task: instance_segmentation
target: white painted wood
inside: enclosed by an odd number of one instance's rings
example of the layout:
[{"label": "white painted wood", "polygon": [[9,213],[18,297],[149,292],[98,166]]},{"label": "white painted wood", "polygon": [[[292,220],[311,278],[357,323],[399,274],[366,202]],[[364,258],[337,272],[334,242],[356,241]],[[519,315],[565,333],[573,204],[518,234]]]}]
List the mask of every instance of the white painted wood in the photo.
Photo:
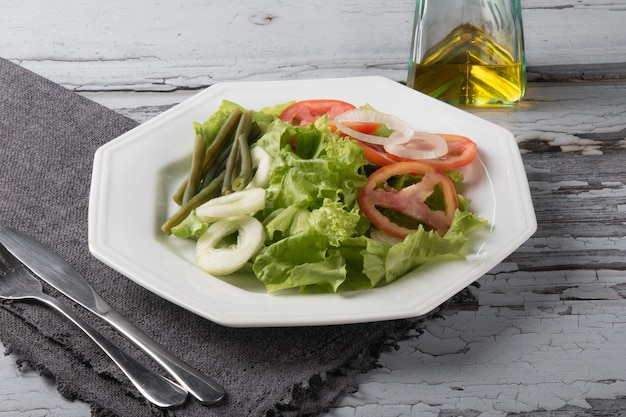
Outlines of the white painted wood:
[{"label": "white painted wood", "polygon": [[[626,27],[626,0],[523,0],[528,66],[539,77],[598,79],[594,82],[530,83],[526,99],[518,108],[471,111],[511,130],[520,142],[540,225],[537,234],[505,262],[479,280],[481,287],[472,289],[477,303],[449,307],[442,318],[426,321],[424,333],[399,344],[399,350],[384,353],[380,360],[381,368],[359,376],[359,391],[344,397],[323,417],[424,416],[498,417],[526,411],[530,417],[544,416],[542,409],[570,416],[617,415],[626,408],[626,362],[622,359],[626,338],[626,274],[624,225],[626,221]],[[284,2],[265,0],[254,2],[185,0],[176,3],[151,0],[95,2],[84,0],[4,0],[0,5],[0,54],[142,123],[196,93],[193,89],[224,80],[300,78],[373,74],[404,80],[414,1],[380,3],[321,1]],[[51,382],[31,370],[19,371],[12,355],[0,358],[0,416],[89,416],[88,406],[60,398]]]},{"label": "white painted wood", "polygon": [[[24,365],[19,367],[17,363],[18,356],[14,354],[9,355],[0,355],[0,417],[15,417],[19,416],[40,417],[85,417],[90,415],[90,410],[88,405],[79,401],[71,401],[61,397],[56,390],[53,379],[42,376],[37,372]],[[4,352],[4,347],[0,342],[0,349]]]},{"label": "white painted wood", "polygon": [[[104,3],[85,0],[40,0],[36,1],[6,0],[0,4],[0,56],[14,61],[70,88],[85,91],[118,90],[141,90],[168,91],[179,88],[196,88],[227,80],[313,78],[375,74],[405,82],[414,10],[414,0],[387,2],[290,1],[260,0],[252,3],[241,0],[184,0],[180,2],[110,0]],[[626,43],[626,0],[562,0],[547,2],[539,0],[522,0],[528,67],[532,77],[547,71],[552,75],[555,69],[541,67],[560,65],[578,66],[572,76],[578,78],[594,76],[596,64],[617,64],[616,71],[625,73],[626,52],[622,46]]]}]

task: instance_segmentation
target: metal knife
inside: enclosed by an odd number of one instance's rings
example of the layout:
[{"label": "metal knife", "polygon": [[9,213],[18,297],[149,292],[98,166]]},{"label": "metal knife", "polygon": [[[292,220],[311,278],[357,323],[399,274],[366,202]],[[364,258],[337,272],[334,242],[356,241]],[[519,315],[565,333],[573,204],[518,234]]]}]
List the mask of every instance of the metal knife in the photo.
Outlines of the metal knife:
[{"label": "metal knife", "polygon": [[105,320],[149,355],[158,363],[184,388],[202,403],[206,405],[213,404],[221,400],[226,395],[222,386],[212,379],[193,368],[178,358],[154,341],[143,332],[108,305],[95,291],[84,278],[64,259],[47,247],[28,235],[7,227],[0,227],[0,243],[6,247],[15,257],[44,281],[65,295]]}]

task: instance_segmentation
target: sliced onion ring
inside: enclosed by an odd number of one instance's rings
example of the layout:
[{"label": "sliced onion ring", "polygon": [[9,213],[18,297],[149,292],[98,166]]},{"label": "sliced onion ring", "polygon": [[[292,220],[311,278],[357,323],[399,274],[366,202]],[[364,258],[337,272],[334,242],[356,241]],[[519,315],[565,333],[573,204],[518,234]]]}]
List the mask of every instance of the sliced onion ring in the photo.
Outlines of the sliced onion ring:
[{"label": "sliced onion ring", "polygon": [[415,132],[409,141],[399,144],[385,144],[384,148],[388,153],[405,158],[418,160],[429,159],[433,159],[441,157],[448,153],[448,148],[446,140],[440,135],[423,132]]},{"label": "sliced onion ring", "polygon": [[196,208],[196,214],[202,221],[209,222],[213,222],[222,218],[250,214],[254,214],[265,207],[266,202],[265,197],[265,189],[257,187],[251,187],[243,190],[220,196],[210,200]]},{"label": "sliced onion ring", "polygon": [[[196,244],[196,259],[201,268],[210,274],[219,275],[228,275],[238,270],[253,256],[259,251],[264,244],[265,236],[264,227],[260,221],[251,216],[244,215],[242,216],[226,217],[210,225],[206,232],[199,238]],[[234,232],[238,232],[236,246],[223,248],[217,247],[221,240]]]},{"label": "sliced onion ring", "polygon": [[[381,145],[390,144],[400,144],[408,141],[413,136],[414,131],[409,124],[394,116],[370,110],[355,109],[347,111],[336,116],[333,120],[339,130],[353,138],[368,143]],[[383,124],[395,131],[388,137],[384,137],[361,133],[344,125],[345,122],[355,122]]]}]

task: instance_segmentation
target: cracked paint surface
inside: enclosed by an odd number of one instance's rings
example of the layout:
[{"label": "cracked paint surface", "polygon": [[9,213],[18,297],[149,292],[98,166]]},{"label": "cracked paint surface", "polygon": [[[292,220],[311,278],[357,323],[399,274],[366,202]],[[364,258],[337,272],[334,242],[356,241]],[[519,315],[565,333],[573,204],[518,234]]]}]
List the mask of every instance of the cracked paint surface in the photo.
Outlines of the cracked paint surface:
[{"label": "cracked paint surface", "polygon": [[[257,1],[252,4],[239,0],[230,2],[228,8],[211,1],[189,0],[183,3],[146,0],[135,2],[114,0],[98,5],[86,0],[66,0],[63,8],[52,2],[39,1],[28,9],[28,27],[14,23],[23,21],[24,10],[16,6],[2,6],[0,17],[0,56],[22,65],[76,91],[169,91],[188,88],[201,88],[221,81],[270,79],[338,77],[375,74],[406,82],[415,0],[405,0],[383,4],[373,1],[351,2],[300,2],[296,5],[274,0]],[[543,80],[584,79],[602,79],[607,75],[592,65],[597,62],[613,64],[617,73],[626,75],[626,54],[618,46],[626,43],[626,33],[623,29],[624,5],[620,2],[562,0],[546,6],[545,1],[526,0],[522,2],[525,32],[526,58],[530,78]],[[559,141],[561,136],[538,131],[531,133],[542,140]],[[580,146],[591,148],[592,143],[582,137]],[[312,16],[326,24],[323,30],[312,20]],[[585,31],[580,31],[575,22],[585,21]],[[571,50],[586,49],[586,54],[572,54]],[[327,46],[337,44],[339,39],[342,45],[336,49]],[[291,53],[295,44],[298,54]],[[601,32],[603,36],[587,36]]]},{"label": "cracked paint surface", "polygon": [[[17,358],[16,354],[0,357],[0,398],[0,417],[12,417],[16,415],[34,417],[85,417],[90,415],[90,407],[86,403],[70,401],[60,397],[52,380],[42,376],[37,372],[24,365],[19,368],[15,362]],[[1,343],[0,349],[5,349]]]},{"label": "cracked paint surface", "polygon": [[[535,273],[521,277],[517,274],[495,271],[480,280],[481,287],[471,289],[481,305],[476,311],[460,311],[426,323],[423,334],[402,342],[398,350],[385,353],[380,360],[381,367],[360,378],[359,392],[341,400],[328,417],[384,415],[391,415],[386,406],[406,406],[399,415],[420,416],[439,416],[446,411],[456,416],[505,416],[509,414],[572,407],[583,409],[592,408],[586,399],[615,399],[626,393],[626,363],[623,359],[623,347],[626,343],[626,299],[614,287],[626,283],[626,271],[606,271],[601,273],[570,271]],[[543,294],[546,288],[555,288],[554,294]],[[506,286],[506,280],[515,280],[514,285]]]}]

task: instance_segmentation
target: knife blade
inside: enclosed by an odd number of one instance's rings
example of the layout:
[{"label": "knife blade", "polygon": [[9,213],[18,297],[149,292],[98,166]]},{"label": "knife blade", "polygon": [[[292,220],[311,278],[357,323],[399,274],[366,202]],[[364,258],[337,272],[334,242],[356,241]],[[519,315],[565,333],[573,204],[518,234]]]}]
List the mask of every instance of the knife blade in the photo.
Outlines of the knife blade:
[{"label": "knife blade", "polygon": [[223,387],[211,378],[201,373],[175,356],[153,340],[111,307],[105,301],[90,285],[82,275],[68,262],[49,248],[30,236],[8,227],[0,227],[0,243],[20,261],[40,278],[59,291],[106,321],[148,354],[167,371],[178,382],[203,404],[208,405],[219,401],[226,395]]}]

